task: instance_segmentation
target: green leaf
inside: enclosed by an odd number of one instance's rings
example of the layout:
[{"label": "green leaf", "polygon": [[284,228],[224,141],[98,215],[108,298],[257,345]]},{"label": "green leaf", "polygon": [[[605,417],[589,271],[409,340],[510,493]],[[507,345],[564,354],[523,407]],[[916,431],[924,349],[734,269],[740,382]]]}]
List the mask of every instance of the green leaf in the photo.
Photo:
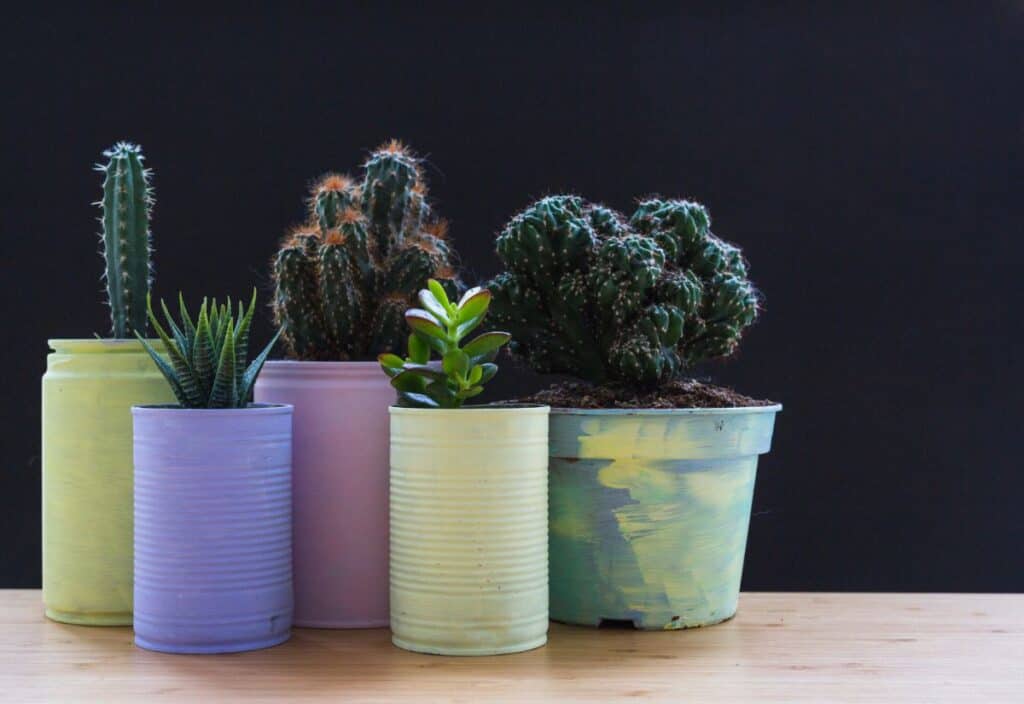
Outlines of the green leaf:
[{"label": "green leaf", "polygon": [[469,399],[478,395],[484,391],[483,386],[473,386],[473,387],[462,390],[457,393],[457,397],[461,400]]},{"label": "green leaf", "polygon": [[481,334],[465,345],[463,349],[466,354],[472,356],[484,355],[497,350],[504,345],[512,338],[508,332],[492,331]]},{"label": "green leaf", "polygon": [[435,279],[430,278],[427,283],[428,288],[440,305],[441,305],[447,310],[451,310],[452,305],[442,285]]},{"label": "green leaf", "polygon": [[466,336],[470,332],[478,326],[483,319],[484,315],[479,315],[462,322],[456,327],[456,340],[460,340]]},{"label": "green leaf", "polygon": [[417,375],[429,380],[447,380],[446,374],[440,370],[427,365],[421,365],[410,363],[404,363],[403,370]]},{"label": "green leaf", "polygon": [[391,379],[391,386],[401,392],[422,392],[426,386],[426,381],[421,375],[409,370],[405,370]]},{"label": "green leaf", "polygon": [[399,397],[404,403],[400,404],[405,407],[441,408],[439,404],[429,396],[416,392],[400,392]]},{"label": "green leaf", "polygon": [[426,393],[438,403],[441,408],[453,408],[458,407],[459,401],[456,395],[450,386],[449,382],[446,378],[433,381],[426,388]]},{"label": "green leaf", "polygon": [[211,390],[207,405],[208,408],[233,408],[238,407],[237,389],[235,371],[235,353],[233,337],[228,336],[222,348],[217,367],[217,372]]},{"label": "green leaf", "polygon": [[147,295],[147,302],[148,316],[151,324],[161,340],[167,352],[179,383],[188,401],[185,407],[201,407],[204,400],[200,397],[195,375],[189,362],[178,348],[170,339],[168,334],[160,324],[152,310],[151,299]]},{"label": "green leaf", "polygon": [[196,329],[186,307],[182,293],[179,291],[179,313],[181,318],[182,328],[188,342],[189,350],[188,357],[191,358],[191,350],[196,337]]},{"label": "green leaf", "polygon": [[282,333],[283,328],[279,328],[272,338],[259,354],[252,361],[247,368],[242,378],[242,385],[238,392],[238,398],[241,404],[247,404],[252,395],[252,388],[268,356]]},{"label": "green leaf", "polygon": [[491,363],[485,363],[480,366],[482,370],[482,375],[478,382],[480,384],[484,384],[491,380],[496,374],[498,370],[498,365]]},{"label": "green leaf", "polygon": [[402,372],[404,360],[396,355],[389,353],[378,355],[378,361],[386,375],[389,377],[393,377]]},{"label": "green leaf", "polygon": [[419,291],[418,299],[425,309],[436,317],[442,323],[447,324],[450,318],[448,310],[438,301],[431,291],[425,289]]},{"label": "green leaf", "polygon": [[242,302],[239,300],[238,321],[231,333],[233,335],[236,358],[235,363],[235,370],[239,387],[243,384],[247,360],[250,330],[257,299],[257,292],[254,286],[248,310],[244,310]]},{"label": "green leaf", "polygon": [[482,318],[486,313],[492,297],[491,291],[477,287],[466,292],[466,293],[459,302],[458,319],[461,323],[476,318]]},{"label": "green leaf", "polygon": [[190,345],[186,336],[175,323],[171,314],[165,302],[161,299],[161,306],[166,320],[173,336],[184,357],[188,360],[191,356],[191,352]]},{"label": "green leaf", "polygon": [[469,366],[469,358],[467,354],[458,348],[452,348],[444,355],[442,363],[444,371],[449,377],[455,377],[461,380],[465,375]]},{"label": "green leaf", "polygon": [[472,367],[468,376],[468,383],[471,385],[475,385],[479,383],[482,377],[483,371],[483,366],[477,364]]},{"label": "green leaf", "polygon": [[383,368],[401,369],[406,362],[400,357],[391,353],[379,354],[377,359]]},{"label": "green leaf", "polygon": [[135,335],[154,362],[169,384],[180,405],[184,407],[189,407],[189,400],[187,395],[179,382],[173,369],[138,331],[135,331]]},{"label": "green leaf", "polygon": [[204,405],[209,396],[215,372],[215,352],[207,309],[207,302],[205,297],[200,306],[192,354],[191,364],[196,376],[197,394]]},{"label": "green leaf", "polygon": [[407,346],[410,361],[419,364],[425,364],[429,362],[430,356],[430,348],[429,344],[415,333],[409,335]]},{"label": "green leaf", "polygon": [[410,327],[416,332],[441,340],[447,340],[447,332],[442,328],[431,314],[424,310],[418,309],[410,309],[405,313],[405,318]]}]

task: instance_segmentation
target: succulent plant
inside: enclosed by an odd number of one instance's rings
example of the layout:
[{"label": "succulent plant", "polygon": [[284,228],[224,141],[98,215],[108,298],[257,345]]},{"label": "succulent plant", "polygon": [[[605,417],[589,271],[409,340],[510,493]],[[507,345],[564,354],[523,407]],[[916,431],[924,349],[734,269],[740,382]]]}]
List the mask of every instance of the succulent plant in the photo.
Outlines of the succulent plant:
[{"label": "succulent plant", "polygon": [[182,408],[245,408],[249,401],[254,382],[276,340],[281,333],[280,328],[263,351],[248,363],[249,332],[256,304],[256,289],[247,308],[239,300],[237,318],[233,313],[231,298],[219,306],[214,298],[209,305],[204,297],[195,323],[186,309],[183,298],[179,293],[180,326],[176,324],[165,303],[160,302],[171,334],[161,326],[152,310],[151,301],[147,298],[148,317],[166,350],[167,361],[136,331],[136,336],[168,381]]},{"label": "succulent plant", "polygon": [[682,370],[703,360],[730,355],[736,349],[743,332],[758,315],[759,297],[748,276],[740,250],[711,233],[707,208],[693,201],[652,199],[642,201],[629,220],[617,212],[575,196],[561,195],[543,198],[513,217],[497,238],[497,252],[506,269],[488,284],[494,295],[494,318],[513,333],[512,349],[539,372],[569,374],[591,382],[649,388],[677,377]]},{"label": "succulent plant", "polygon": [[[482,393],[484,385],[499,371],[494,361],[500,348],[510,340],[509,332],[484,332],[460,348],[460,341],[479,325],[485,316],[492,296],[488,290],[478,287],[466,291],[456,305],[450,301],[446,292],[438,281],[430,279],[427,288],[419,291],[419,300],[424,308],[414,308],[405,312],[405,320],[412,331],[407,338],[407,358],[390,353],[380,354],[378,360],[399,395],[399,405],[407,407],[438,408],[458,408],[468,399]],[[442,359],[440,368],[429,365],[432,349]]]},{"label": "succulent plant", "polygon": [[112,323],[112,336],[119,339],[129,338],[136,331],[145,333],[147,324],[146,304],[151,278],[149,218],[154,201],[152,188],[150,184],[151,170],[143,168],[144,157],[140,146],[120,141],[112,148],[102,153],[109,159],[107,164],[96,164],[95,169],[105,174],[102,199],[96,203],[102,210],[102,253],[106,263],[104,274]]},{"label": "succulent plant", "polygon": [[405,336],[404,313],[429,278],[441,279],[448,293],[455,296],[460,288],[452,268],[453,255],[445,239],[446,224],[433,216],[426,198],[427,191],[418,160],[401,144],[394,140],[372,153],[364,165],[364,177],[359,183],[346,176],[327,174],[314,186],[309,202],[309,221],[286,237],[273,261],[275,320],[286,329],[283,337],[291,357],[304,360],[372,360],[378,352],[400,348]]}]

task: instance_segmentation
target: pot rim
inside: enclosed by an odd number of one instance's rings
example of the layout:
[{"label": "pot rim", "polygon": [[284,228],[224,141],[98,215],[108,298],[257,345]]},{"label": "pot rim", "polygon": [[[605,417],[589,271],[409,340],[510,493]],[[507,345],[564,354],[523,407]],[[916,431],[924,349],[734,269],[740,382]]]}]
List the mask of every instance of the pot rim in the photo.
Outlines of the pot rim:
[{"label": "pot rim", "polygon": [[133,405],[131,409],[132,415],[160,415],[165,414],[188,415],[204,415],[208,417],[225,416],[239,416],[291,414],[294,408],[291,404],[277,403],[250,403],[247,407],[241,408],[183,408],[177,404],[153,404]]},{"label": "pot rim", "polygon": [[548,415],[552,408],[544,404],[484,404],[482,405],[467,405],[460,408],[412,408],[393,405],[389,406],[389,415],[455,415],[473,411],[486,414],[503,413],[508,413],[524,415]]},{"label": "pot rim", "polygon": [[375,360],[337,360],[325,361],[303,360],[281,359],[274,360],[269,358],[265,363],[265,368],[272,365],[278,368],[299,367],[311,369],[315,369],[319,368],[326,369],[353,368],[371,368],[382,371],[379,362]]},{"label": "pot rim", "polygon": [[[77,353],[123,353],[146,352],[137,338],[49,338],[46,343],[52,352]],[[147,342],[159,350],[163,350],[163,342],[158,338],[146,338]]]},{"label": "pot rim", "polygon": [[728,415],[766,413],[776,413],[781,411],[783,407],[780,403],[764,406],[749,406],[718,408],[624,408],[590,409],[563,407],[551,407],[551,415],[586,415],[639,416],[690,415]]}]

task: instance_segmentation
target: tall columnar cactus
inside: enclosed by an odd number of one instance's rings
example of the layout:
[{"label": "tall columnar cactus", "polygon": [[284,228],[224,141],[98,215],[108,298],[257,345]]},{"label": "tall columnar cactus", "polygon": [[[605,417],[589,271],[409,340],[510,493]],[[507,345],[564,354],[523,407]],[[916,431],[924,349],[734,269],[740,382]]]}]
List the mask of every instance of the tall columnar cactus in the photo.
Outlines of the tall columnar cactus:
[{"label": "tall columnar cactus", "polygon": [[360,181],[330,173],[313,187],[308,222],[285,238],[272,264],[275,282],[274,314],[292,358],[306,360],[369,360],[384,352],[400,349],[406,340],[405,313],[431,278],[439,279],[453,297],[459,289],[451,264],[453,255],[445,239],[445,224],[432,215],[419,161],[400,143],[393,141],[374,151],[364,165],[364,178]]},{"label": "tall columnar cactus", "polygon": [[102,200],[97,203],[102,209],[102,252],[106,262],[105,277],[112,323],[112,336],[119,339],[130,338],[136,331],[145,334],[147,326],[147,300],[151,279],[149,218],[154,200],[150,183],[151,171],[143,167],[144,157],[140,146],[121,141],[103,154],[110,160],[105,165],[97,164],[95,169],[105,174]]},{"label": "tall columnar cactus", "polygon": [[747,277],[746,265],[738,249],[711,234],[709,212],[701,205],[687,200],[643,200],[629,220],[613,210],[587,202],[576,196],[545,197],[514,217],[496,239],[498,254],[507,269],[488,284],[494,295],[492,309],[495,321],[513,333],[511,347],[539,372],[569,374],[593,382],[648,387],[669,381],[687,367],[706,359],[727,356],[735,350],[744,329],[754,321],[758,312],[758,294]]}]

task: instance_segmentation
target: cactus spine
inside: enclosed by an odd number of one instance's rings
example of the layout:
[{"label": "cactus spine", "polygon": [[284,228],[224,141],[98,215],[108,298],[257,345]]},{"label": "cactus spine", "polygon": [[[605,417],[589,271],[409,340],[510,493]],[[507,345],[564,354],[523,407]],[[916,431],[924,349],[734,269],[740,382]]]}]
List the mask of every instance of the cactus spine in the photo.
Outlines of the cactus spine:
[{"label": "cactus spine", "polygon": [[102,208],[102,253],[106,263],[105,278],[112,323],[112,337],[119,339],[129,338],[137,331],[145,335],[147,327],[147,300],[151,279],[149,220],[154,199],[150,183],[151,171],[143,167],[144,157],[140,146],[121,141],[102,154],[109,159],[108,164],[95,166],[97,170],[105,174],[102,200],[97,203]]},{"label": "cactus spine", "polygon": [[756,319],[759,297],[748,277],[740,250],[716,237],[710,230],[710,217],[703,205],[689,201],[652,199],[642,201],[628,220],[617,212],[573,196],[552,196],[538,201],[513,218],[497,238],[497,252],[507,269],[488,284],[494,295],[493,311],[496,321],[513,333],[512,349],[538,371],[569,374],[596,383],[615,383],[647,388],[668,381],[699,361],[727,356],[735,351],[744,329]]},{"label": "cactus spine", "polygon": [[370,360],[383,352],[401,349],[407,337],[404,315],[430,277],[440,279],[453,297],[459,288],[451,264],[453,256],[445,240],[445,226],[432,215],[419,162],[403,145],[393,141],[374,151],[364,165],[364,178],[358,182],[346,176],[327,174],[315,185],[309,199],[309,221],[285,238],[272,263],[275,285],[274,314],[291,357],[302,360]]}]

